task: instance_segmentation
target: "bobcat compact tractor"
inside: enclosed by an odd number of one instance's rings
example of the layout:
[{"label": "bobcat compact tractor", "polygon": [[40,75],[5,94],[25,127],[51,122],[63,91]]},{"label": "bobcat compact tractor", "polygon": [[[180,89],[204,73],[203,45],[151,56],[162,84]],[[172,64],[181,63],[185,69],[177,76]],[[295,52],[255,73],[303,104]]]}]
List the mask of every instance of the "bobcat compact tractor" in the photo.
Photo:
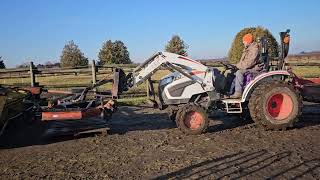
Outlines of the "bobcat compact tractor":
[{"label": "bobcat compact tractor", "polygon": [[[289,70],[285,70],[285,66],[284,59],[287,55],[289,50],[289,30],[280,33],[281,47],[281,52],[276,65],[271,66],[268,56],[268,47],[266,38],[260,38],[260,61],[264,63],[264,71],[257,74],[245,74],[252,78],[243,78],[247,81],[241,98],[237,99],[223,98],[230,90],[233,77],[228,75],[227,78],[224,73],[215,68],[211,68],[187,57],[167,52],[160,52],[155,54],[139,66],[131,73],[127,75],[120,73],[119,87],[125,90],[131,87],[139,85],[150,78],[160,67],[168,69],[173,72],[160,80],[158,88],[158,96],[157,103],[161,109],[169,109],[169,117],[176,122],[179,129],[186,134],[200,134],[207,130],[209,122],[206,112],[220,110],[228,113],[250,115],[254,122],[266,129],[285,129],[292,126],[297,120],[301,113],[302,103],[302,98],[301,94],[305,91],[303,85],[313,83],[299,78]],[[228,69],[235,71],[235,66],[228,64],[222,64]],[[319,94],[312,96],[314,101],[319,101]],[[319,86],[314,86],[314,88],[319,88]],[[313,92],[320,92],[316,90]]]}]

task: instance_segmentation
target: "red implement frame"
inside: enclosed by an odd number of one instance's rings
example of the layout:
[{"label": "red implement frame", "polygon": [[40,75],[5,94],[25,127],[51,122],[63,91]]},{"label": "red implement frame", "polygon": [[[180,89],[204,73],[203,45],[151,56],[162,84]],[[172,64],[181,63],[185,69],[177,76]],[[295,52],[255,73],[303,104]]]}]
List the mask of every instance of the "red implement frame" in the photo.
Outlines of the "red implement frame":
[{"label": "red implement frame", "polygon": [[295,86],[299,89],[301,93],[304,100],[311,102],[320,102],[320,78],[313,78],[303,79],[296,76],[295,75],[294,80]]},{"label": "red implement frame", "polygon": [[62,111],[46,112],[42,112],[42,121],[50,121],[55,120],[53,121],[60,120],[79,120],[85,118],[96,117],[100,115],[102,111],[101,109],[95,108],[89,108],[91,109],[79,110],[74,110]]}]

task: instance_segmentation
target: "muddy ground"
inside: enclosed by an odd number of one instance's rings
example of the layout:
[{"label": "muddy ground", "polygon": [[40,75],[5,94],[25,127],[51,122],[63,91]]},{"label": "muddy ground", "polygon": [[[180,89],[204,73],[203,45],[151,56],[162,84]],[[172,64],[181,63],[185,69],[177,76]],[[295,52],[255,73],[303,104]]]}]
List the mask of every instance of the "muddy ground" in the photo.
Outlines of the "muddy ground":
[{"label": "muddy ground", "polygon": [[304,114],[294,128],[286,131],[263,131],[250,122],[244,122],[235,116],[226,116],[220,113],[211,116],[209,132],[205,134],[196,136],[187,136],[181,133],[169,119],[164,112],[143,107],[121,107],[111,120],[111,129],[107,135],[97,135],[91,134],[78,137],[66,137],[47,140],[42,136],[45,126],[39,123],[31,125],[11,125],[8,130],[1,139],[0,160],[0,179],[103,179],[216,179],[220,178],[231,179],[293,179],[297,178],[312,179],[320,179],[320,104],[307,104],[304,109]]}]

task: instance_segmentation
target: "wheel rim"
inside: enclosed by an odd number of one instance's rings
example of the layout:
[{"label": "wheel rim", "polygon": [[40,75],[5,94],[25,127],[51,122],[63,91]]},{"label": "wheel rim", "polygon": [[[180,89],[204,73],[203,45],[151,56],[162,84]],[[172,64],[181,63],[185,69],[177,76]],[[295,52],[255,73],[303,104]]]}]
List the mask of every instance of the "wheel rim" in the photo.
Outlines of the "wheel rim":
[{"label": "wheel rim", "polygon": [[276,120],[281,120],[285,119],[290,116],[290,115],[292,112],[294,107],[292,98],[288,95],[285,93],[277,93],[268,98],[267,105],[267,111],[271,117],[275,119]]},{"label": "wheel rim", "polygon": [[201,113],[193,111],[188,113],[187,112],[186,117],[184,121],[186,126],[191,129],[194,130],[195,130],[201,127],[203,121],[203,117],[202,117]]}]

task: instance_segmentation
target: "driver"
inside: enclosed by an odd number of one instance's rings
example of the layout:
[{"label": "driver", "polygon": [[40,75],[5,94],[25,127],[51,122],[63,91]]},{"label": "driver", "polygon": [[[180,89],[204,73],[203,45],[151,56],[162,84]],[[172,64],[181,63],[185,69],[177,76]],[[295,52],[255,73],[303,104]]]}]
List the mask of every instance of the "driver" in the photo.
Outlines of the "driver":
[{"label": "driver", "polygon": [[242,56],[240,60],[235,66],[239,69],[236,71],[235,78],[235,90],[234,94],[229,97],[234,99],[242,97],[242,93],[244,85],[244,75],[247,71],[252,73],[257,72],[262,70],[262,66],[259,62],[259,50],[258,43],[254,42],[253,41],[253,34],[249,33],[243,36],[243,43],[245,47],[243,51]]}]

